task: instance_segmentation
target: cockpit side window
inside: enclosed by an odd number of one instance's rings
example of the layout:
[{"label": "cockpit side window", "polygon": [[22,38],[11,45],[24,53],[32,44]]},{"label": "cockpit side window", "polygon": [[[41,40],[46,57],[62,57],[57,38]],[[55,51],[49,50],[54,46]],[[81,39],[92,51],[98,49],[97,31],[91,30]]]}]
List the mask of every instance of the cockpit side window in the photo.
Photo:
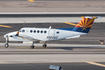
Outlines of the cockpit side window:
[{"label": "cockpit side window", "polygon": [[22,32],[25,32],[25,30],[22,30]]}]

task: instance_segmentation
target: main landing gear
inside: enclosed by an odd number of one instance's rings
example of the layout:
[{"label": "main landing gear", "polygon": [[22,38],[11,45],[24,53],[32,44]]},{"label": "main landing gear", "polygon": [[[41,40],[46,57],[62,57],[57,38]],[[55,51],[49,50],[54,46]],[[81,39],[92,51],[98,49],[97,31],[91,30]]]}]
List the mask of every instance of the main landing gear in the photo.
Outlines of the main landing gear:
[{"label": "main landing gear", "polygon": [[43,44],[43,47],[46,48],[48,46],[45,44]]},{"label": "main landing gear", "polygon": [[45,48],[47,47],[46,41],[42,46]]},{"label": "main landing gear", "polygon": [[[35,45],[34,47],[34,41],[30,47],[30,49],[34,49]],[[44,48],[48,47],[47,46],[46,42],[41,46]]]},{"label": "main landing gear", "polygon": [[32,49],[34,49],[34,41],[30,47]]},{"label": "main landing gear", "polygon": [[8,48],[9,46],[8,42],[9,44],[9,39],[7,35],[6,37],[6,42],[4,46],[6,47],[4,48]]}]

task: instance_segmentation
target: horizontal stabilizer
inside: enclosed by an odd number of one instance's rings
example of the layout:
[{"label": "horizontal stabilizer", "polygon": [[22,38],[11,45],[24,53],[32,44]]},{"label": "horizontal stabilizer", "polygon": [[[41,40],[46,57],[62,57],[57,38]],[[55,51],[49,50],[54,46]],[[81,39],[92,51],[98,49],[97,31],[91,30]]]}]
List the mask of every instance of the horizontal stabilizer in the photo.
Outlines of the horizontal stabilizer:
[{"label": "horizontal stabilizer", "polygon": [[80,35],[77,35],[75,36],[68,37],[65,39],[76,38],[80,37]]}]

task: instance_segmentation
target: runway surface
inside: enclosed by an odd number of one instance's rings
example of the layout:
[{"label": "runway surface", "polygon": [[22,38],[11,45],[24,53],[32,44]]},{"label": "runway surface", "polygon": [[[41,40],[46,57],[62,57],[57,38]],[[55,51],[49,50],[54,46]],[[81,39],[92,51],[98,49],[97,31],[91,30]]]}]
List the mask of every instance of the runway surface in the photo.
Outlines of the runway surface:
[{"label": "runway surface", "polygon": [[[86,0],[34,0],[37,1],[88,1]],[[1,1],[28,1],[26,0],[0,0]],[[105,1],[103,0],[87,0],[90,1]]]},{"label": "runway surface", "polygon": [[41,18],[45,17],[43,18],[49,17],[54,17],[52,18],[63,17],[61,18],[69,17],[69,18],[73,17],[71,18],[75,17],[88,16],[94,16],[105,17],[105,13],[103,12],[0,12],[0,18],[14,18],[12,17],[17,18],[15,17],[20,18],[21,17],[25,18],[25,17],[29,18],[30,16],[30,18],[34,17],[32,18],[37,17],[35,18],[41,17],[39,18],[43,17]]},{"label": "runway surface", "polygon": [[19,1],[21,0],[11,0],[13,1],[8,0],[4,1],[6,0],[2,0],[1,2],[0,0],[0,12],[104,12],[105,10],[105,0],[35,0],[35,2],[33,3],[26,0],[22,1],[24,0]]},{"label": "runway surface", "polygon": [[37,47],[33,49],[29,49],[30,44],[25,44],[13,43],[15,44],[10,43],[10,47],[9,48],[5,48],[3,47],[4,43],[0,43],[0,70],[9,70],[13,69],[18,70],[27,70],[31,69],[32,70],[49,70],[49,66],[52,65],[60,66],[65,70],[71,69],[76,70],[94,70],[92,69],[100,70],[104,70],[105,64],[105,45],[82,45],[76,44],[78,45],[72,44],[48,44],[48,47],[46,48],[41,47],[42,44],[35,44],[36,46]]},{"label": "runway surface", "polygon": [[[6,65],[2,64],[0,66],[0,70],[49,70],[49,66],[52,65],[57,65],[62,67],[63,69],[64,70],[105,70],[105,68],[100,66],[90,64],[82,62],[80,63],[38,63],[32,64],[34,63],[28,64],[4,64]],[[101,64],[105,64],[105,62],[101,62]],[[98,63],[98,62],[97,61],[97,63]]]}]

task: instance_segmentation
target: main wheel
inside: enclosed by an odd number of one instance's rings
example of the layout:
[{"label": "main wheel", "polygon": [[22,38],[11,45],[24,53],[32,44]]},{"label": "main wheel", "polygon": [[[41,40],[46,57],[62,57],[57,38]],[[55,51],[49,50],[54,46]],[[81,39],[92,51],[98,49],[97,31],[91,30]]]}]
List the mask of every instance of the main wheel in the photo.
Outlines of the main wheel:
[{"label": "main wheel", "polygon": [[4,45],[6,49],[7,48],[10,46],[7,44]]},{"label": "main wheel", "polygon": [[32,49],[34,49],[34,45],[33,45],[29,47]]},{"label": "main wheel", "polygon": [[45,44],[43,44],[43,47],[46,48],[48,46]]}]

